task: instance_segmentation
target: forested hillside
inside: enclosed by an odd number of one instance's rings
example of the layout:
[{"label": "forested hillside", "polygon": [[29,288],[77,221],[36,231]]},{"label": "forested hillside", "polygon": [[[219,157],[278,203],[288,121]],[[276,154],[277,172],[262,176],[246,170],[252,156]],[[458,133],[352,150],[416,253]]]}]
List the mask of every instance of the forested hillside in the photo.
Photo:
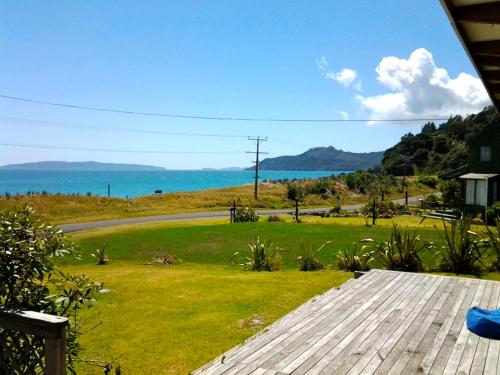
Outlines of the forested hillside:
[{"label": "forested hillside", "polygon": [[435,174],[460,167],[468,163],[468,149],[470,140],[489,123],[493,121],[500,121],[499,117],[491,106],[476,114],[465,117],[457,116],[438,126],[431,122],[424,125],[420,133],[415,135],[411,133],[404,135],[398,143],[385,151],[382,164],[386,173],[397,175],[430,174]]},{"label": "forested hillside", "polygon": [[265,170],[300,170],[304,171],[313,170],[336,171],[365,170],[376,167],[382,161],[383,152],[356,153],[339,150],[331,146],[329,147],[319,147],[313,148],[299,155],[293,156],[282,156],[274,158],[263,159],[260,165],[260,169]]}]

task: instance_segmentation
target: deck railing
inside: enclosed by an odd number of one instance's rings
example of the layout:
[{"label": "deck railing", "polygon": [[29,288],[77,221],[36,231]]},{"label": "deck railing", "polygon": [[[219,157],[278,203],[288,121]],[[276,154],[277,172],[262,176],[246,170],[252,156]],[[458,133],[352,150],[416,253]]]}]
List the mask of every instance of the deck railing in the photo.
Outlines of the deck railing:
[{"label": "deck railing", "polygon": [[65,346],[67,318],[29,311],[0,310],[0,374],[18,375],[25,374],[62,375],[66,372],[66,353]]}]

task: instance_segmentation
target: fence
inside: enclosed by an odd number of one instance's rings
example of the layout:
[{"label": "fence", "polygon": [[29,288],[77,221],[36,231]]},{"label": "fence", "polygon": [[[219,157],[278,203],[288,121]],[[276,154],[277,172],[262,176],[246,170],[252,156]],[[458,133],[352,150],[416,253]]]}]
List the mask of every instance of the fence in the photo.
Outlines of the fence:
[{"label": "fence", "polygon": [[0,374],[11,375],[31,374],[62,375],[66,373],[66,355],[65,346],[67,318],[29,311],[0,310]]}]

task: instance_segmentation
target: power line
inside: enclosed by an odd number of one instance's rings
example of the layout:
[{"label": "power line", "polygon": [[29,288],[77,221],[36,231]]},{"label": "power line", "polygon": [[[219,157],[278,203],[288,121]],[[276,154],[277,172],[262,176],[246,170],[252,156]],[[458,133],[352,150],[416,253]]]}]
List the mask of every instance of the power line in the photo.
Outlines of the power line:
[{"label": "power line", "polygon": [[0,146],[12,147],[27,148],[52,149],[64,150],[79,151],[111,152],[122,153],[128,153],[151,154],[240,154],[244,151],[175,151],[153,150],[141,150],[119,149],[95,148],[74,147],[70,146],[39,145],[35,144],[28,144],[6,143],[0,143]]},{"label": "power line", "polygon": [[153,112],[145,112],[126,110],[97,107],[79,105],[63,103],[45,101],[28,98],[5,95],[0,94],[0,98],[45,105],[85,110],[135,115],[187,119],[203,120],[224,121],[268,122],[306,122],[315,123],[338,122],[406,122],[441,121],[445,121],[449,119],[444,117],[426,118],[417,118],[409,119],[405,118],[399,119],[313,119],[305,118],[301,119],[293,118],[263,118],[241,117],[197,116],[199,115],[172,114]]},{"label": "power line", "polygon": [[243,138],[248,139],[247,135],[220,134],[210,133],[197,133],[175,132],[159,130],[130,128],[106,126],[100,126],[79,124],[41,120],[28,119],[4,116],[0,116],[0,122],[7,122],[5,123],[16,122],[19,124],[29,126],[48,127],[72,129],[97,130],[100,131],[116,131],[151,134],[158,134],[178,136],[208,137],[221,138]]}]

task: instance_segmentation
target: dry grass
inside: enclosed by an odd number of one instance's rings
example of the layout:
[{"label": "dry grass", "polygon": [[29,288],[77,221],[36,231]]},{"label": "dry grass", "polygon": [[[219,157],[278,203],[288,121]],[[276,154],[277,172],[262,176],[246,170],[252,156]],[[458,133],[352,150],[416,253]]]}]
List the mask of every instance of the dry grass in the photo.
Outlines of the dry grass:
[{"label": "dry grass", "polygon": [[[13,210],[18,209],[27,204],[33,207],[41,219],[57,224],[132,217],[214,210],[226,210],[235,201],[242,205],[247,205],[254,208],[291,208],[291,203],[287,198],[286,185],[275,183],[261,183],[259,190],[259,200],[254,200],[253,195],[253,186],[247,185],[228,188],[207,190],[192,192],[169,193],[156,196],[145,196],[129,199],[88,196],[40,195],[0,197],[0,210]],[[318,195],[307,195],[302,207],[331,207],[337,205],[342,205],[368,202],[368,196],[351,191],[342,183],[338,182],[335,188],[340,196],[323,198]],[[410,178],[409,195],[413,196],[429,194],[432,190]],[[394,193],[386,196],[386,200],[402,198],[402,194]]]}]

